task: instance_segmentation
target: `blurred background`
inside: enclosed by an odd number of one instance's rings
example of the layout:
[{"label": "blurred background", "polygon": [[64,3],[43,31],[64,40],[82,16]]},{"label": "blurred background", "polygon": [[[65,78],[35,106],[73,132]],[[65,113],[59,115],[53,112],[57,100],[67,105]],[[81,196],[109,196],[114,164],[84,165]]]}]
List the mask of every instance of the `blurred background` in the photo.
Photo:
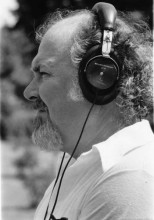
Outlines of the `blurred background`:
[{"label": "blurred background", "polygon": [[[55,153],[43,152],[36,146],[31,143],[31,135],[33,128],[33,119],[35,115],[35,111],[31,109],[28,102],[23,98],[23,92],[31,77],[30,72],[30,68],[31,62],[37,51],[38,46],[35,42],[35,30],[44,20],[48,13],[52,13],[56,8],[68,8],[72,10],[86,8],[90,8],[99,1],[93,0],[87,1],[89,0],[0,0],[0,78],[1,82],[0,85],[1,91],[0,95],[1,103],[0,121],[1,153],[1,182],[2,218],[4,220],[28,220],[33,219],[34,211],[49,184],[54,178],[59,161],[59,155]],[[137,18],[146,20],[152,30],[153,25],[152,22],[152,0],[106,0],[105,2],[112,3],[118,10],[129,11]]]}]

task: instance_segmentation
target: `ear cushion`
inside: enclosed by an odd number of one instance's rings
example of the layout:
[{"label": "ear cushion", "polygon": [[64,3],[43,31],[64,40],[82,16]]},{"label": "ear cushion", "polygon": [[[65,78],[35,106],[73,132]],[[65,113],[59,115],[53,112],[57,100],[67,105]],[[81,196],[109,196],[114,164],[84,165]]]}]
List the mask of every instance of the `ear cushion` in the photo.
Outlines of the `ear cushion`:
[{"label": "ear cushion", "polygon": [[[100,45],[96,45],[90,49],[82,60],[80,64],[79,71],[79,82],[82,92],[84,96],[88,101],[93,103],[95,100],[95,104],[100,105],[106,104],[112,101],[117,95],[117,90],[118,70],[118,66],[116,62],[113,58],[106,58],[102,56],[101,51],[101,47]],[[114,64],[115,71],[111,71],[108,69],[105,73],[105,78],[104,77],[103,82],[105,80],[105,84],[107,84],[107,80],[109,85],[109,86],[104,87],[100,86],[99,85],[102,81],[98,81],[98,78],[95,73],[96,73],[96,66],[92,66],[90,63],[91,67],[91,74],[93,82],[89,80],[87,73],[88,71],[86,73],[87,66],[93,59],[95,60],[96,58],[100,60],[102,66],[104,67],[105,63],[109,61],[110,65],[109,67]],[[94,75],[93,72],[93,68],[94,70]],[[100,74],[99,73],[99,76],[100,78]],[[98,84],[97,81],[100,83]],[[99,71],[97,72],[100,73]],[[113,74],[111,73],[114,72]],[[112,82],[109,81],[114,81]]]}]

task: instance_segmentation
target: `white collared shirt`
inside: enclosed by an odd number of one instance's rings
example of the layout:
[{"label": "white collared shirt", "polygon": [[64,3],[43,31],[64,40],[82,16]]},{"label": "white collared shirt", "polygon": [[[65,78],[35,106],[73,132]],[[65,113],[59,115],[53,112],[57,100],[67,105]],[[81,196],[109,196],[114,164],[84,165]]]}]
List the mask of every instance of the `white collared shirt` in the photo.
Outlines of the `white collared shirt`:
[{"label": "white collared shirt", "polygon": [[[76,161],[75,163],[68,168],[64,176],[57,204],[53,214],[57,218],[65,217],[69,220],[150,220],[154,219],[154,135],[152,132],[148,121],[144,120],[143,121],[122,129],[104,142],[94,145],[90,151],[82,154]],[[44,196],[35,214],[35,220],[43,220],[47,206],[50,201],[49,213],[51,211],[54,203],[57,190],[56,186],[50,200],[53,183],[51,183]],[[48,212],[47,220],[49,219],[49,214]]]}]

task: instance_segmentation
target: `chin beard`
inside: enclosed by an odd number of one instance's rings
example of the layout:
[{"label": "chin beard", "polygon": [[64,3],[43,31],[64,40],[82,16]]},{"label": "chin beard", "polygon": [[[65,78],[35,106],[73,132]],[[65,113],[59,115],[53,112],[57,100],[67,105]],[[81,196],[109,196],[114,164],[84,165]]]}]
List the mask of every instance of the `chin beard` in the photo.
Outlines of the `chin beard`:
[{"label": "chin beard", "polygon": [[61,136],[56,127],[51,121],[48,113],[45,114],[47,114],[47,118],[46,116],[45,119],[41,116],[38,115],[35,119],[34,122],[34,130],[32,135],[32,139],[34,143],[35,144],[39,146],[43,149],[49,151],[59,151],[63,149],[63,144]]}]

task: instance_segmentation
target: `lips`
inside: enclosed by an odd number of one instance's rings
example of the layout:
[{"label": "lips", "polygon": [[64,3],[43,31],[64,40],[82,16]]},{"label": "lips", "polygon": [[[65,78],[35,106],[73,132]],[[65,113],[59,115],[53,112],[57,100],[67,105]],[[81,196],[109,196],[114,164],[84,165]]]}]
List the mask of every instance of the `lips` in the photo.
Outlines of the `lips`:
[{"label": "lips", "polygon": [[43,109],[40,109],[37,111],[36,118],[40,118],[39,119],[41,123],[39,124],[41,124],[45,123],[43,122],[47,120],[48,114],[47,110]]}]

